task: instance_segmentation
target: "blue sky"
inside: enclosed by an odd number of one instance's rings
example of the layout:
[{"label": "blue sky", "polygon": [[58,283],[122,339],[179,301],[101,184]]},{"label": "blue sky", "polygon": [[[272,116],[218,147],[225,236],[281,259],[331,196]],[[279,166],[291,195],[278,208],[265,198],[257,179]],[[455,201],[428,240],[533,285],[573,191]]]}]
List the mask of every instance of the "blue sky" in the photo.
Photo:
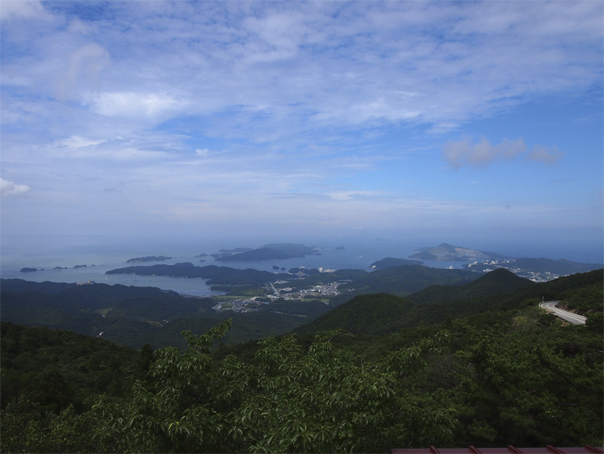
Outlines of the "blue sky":
[{"label": "blue sky", "polygon": [[294,240],[305,237],[340,238],[349,235],[392,238],[415,235],[477,247],[497,238],[596,250],[601,258],[603,225],[603,1],[374,2],[242,2],[129,1],[123,2],[50,2],[1,0],[1,143],[2,235],[110,235],[152,238],[214,236]]}]

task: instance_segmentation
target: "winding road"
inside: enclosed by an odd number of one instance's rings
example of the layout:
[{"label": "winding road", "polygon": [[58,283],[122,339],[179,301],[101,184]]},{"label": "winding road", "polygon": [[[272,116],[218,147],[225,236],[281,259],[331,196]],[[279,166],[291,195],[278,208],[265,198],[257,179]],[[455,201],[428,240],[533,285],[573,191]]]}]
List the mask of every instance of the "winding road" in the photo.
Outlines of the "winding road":
[{"label": "winding road", "polygon": [[548,301],[546,302],[540,303],[540,307],[548,311],[548,312],[552,312],[557,316],[572,324],[576,324],[577,325],[586,323],[586,317],[554,307],[560,302],[558,301]]}]

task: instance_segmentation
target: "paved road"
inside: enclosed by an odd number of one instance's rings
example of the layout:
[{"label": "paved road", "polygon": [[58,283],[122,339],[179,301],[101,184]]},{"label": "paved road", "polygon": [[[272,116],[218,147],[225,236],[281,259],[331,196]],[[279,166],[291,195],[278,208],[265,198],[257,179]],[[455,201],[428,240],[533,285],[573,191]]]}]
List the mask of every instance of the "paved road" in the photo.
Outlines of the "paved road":
[{"label": "paved road", "polygon": [[586,317],[554,307],[560,302],[558,301],[549,301],[547,302],[540,303],[540,307],[548,311],[553,312],[557,316],[567,321],[572,324],[586,324]]}]

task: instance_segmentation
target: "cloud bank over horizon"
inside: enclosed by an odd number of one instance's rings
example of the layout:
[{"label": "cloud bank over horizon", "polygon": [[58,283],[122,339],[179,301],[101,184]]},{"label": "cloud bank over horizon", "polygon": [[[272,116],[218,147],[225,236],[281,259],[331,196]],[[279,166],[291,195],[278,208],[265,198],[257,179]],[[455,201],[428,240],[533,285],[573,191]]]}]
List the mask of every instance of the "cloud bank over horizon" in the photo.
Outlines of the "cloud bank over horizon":
[{"label": "cloud bank over horizon", "polygon": [[426,230],[502,229],[506,225],[533,232],[543,226],[567,236],[576,228],[602,229],[602,207],[594,209],[593,194],[602,192],[602,148],[603,4],[599,2],[258,2],[48,2],[3,0],[0,8],[2,108],[2,230],[5,234],[51,232],[134,235],[145,229],[163,236],[178,232],[213,234],[256,231],[268,235],[278,231],[380,234]]}]

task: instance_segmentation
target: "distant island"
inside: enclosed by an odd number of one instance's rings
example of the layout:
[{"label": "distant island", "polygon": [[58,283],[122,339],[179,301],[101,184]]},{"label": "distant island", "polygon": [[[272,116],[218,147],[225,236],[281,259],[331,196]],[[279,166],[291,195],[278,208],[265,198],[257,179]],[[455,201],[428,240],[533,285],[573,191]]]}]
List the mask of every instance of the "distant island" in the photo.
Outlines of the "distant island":
[{"label": "distant island", "polygon": [[263,285],[267,282],[273,281],[276,277],[282,279],[290,279],[293,277],[285,273],[277,274],[266,271],[261,271],[253,269],[247,269],[243,270],[226,267],[220,267],[213,265],[198,267],[189,262],[173,264],[172,265],[160,264],[148,266],[134,266],[111,270],[104,273],[108,275],[117,274],[133,274],[143,276],[158,276],[179,277],[208,279],[207,284],[211,286],[220,285],[224,286],[239,285]]},{"label": "distant island", "polygon": [[172,259],[172,257],[160,256],[148,256],[144,257],[140,257],[128,259],[126,263],[135,263],[148,262],[152,262],[163,261]]},{"label": "distant island", "polygon": [[374,270],[387,268],[395,266],[414,265],[420,265],[424,262],[417,260],[410,260],[398,258],[387,257],[383,259],[372,263],[369,268]]},{"label": "distant island", "polygon": [[472,249],[455,246],[445,243],[443,243],[436,247],[424,247],[408,257],[415,259],[437,261],[472,261],[481,260],[479,261],[498,259],[509,259],[510,257],[495,253],[480,251]]},{"label": "distant island", "polygon": [[25,267],[20,270],[20,272],[34,272],[38,271],[37,268],[33,268]]},{"label": "distant island", "polygon": [[215,260],[221,262],[250,262],[257,261],[280,260],[295,258],[303,258],[308,255],[320,255],[315,248],[308,247],[301,244],[283,243],[277,244],[268,244],[256,249],[250,249],[235,253],[235,250],[222,252],[214,256]]}]

